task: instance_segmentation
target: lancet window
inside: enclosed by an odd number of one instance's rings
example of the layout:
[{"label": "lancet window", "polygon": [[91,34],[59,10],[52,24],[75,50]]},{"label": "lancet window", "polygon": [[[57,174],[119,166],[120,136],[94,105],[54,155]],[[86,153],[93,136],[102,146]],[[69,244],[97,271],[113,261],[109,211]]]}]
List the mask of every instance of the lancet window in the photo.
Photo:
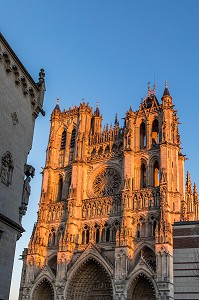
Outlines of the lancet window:
[{"label": "lancet window", "polygon": [[159,120],[155,119],[152,124],[152,144],[155,145],[159,143],[159,126],[158,121]]},{"label": "lancet window", "polygon": [[140,126],[140,148],[142,149],[146,147],[146,126],[144,122],[142,122]]},{"label": "lancet window", "polygon": [[63,184],[63,180],[62,176],[59,177],[58,188],[57,197],[57,201],[61,201],[62,200],[62,196]]},{"label": "lancet window", "polygon": [[158,186],[159,186],[160,175],[159,166],[159,162],[157,160],[154,162],[153,169],[153,186],[157,187]]},{"label": "lancet window", "polygon": [[140,184],[141,188],[146,188],[146,164],[143,162],[141,165],[141,171]]},{"label": "lancet window", "polygon": [[66,177],[66,183],[65,181],[66,185],[65,187],[66,191],[66,198],[68,198],[70,193],[71,181],[71,175],[72,177],[71,173],[67,175],[69,176]]},{"label": "lancet window", "polygon": [[75,127],[72,131],[70,143],[70,147],[73,148],[75,148],[76,132],[76,131]]},{"label": "lancet window", "polygon": [[66,145],[66,141],[67,133],[65,129],[62,133],[61,141],[60,150],[65,150]]},{"label": "lancet window", "polygon": [[100,230],[98,225],[95,225],[95,231],[96,229],[95,234],[95,242],[98,243],[100,242]]}]

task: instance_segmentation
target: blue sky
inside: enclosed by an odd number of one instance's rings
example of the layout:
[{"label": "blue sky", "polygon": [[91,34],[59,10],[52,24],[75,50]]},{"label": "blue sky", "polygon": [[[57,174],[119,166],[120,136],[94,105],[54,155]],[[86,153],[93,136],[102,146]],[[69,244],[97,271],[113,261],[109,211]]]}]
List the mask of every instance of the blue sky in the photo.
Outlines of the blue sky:
[{"label": "blue sky", "polygon": [[104,123],[110,123],[114,121],[114,114],[118,113],[120,120],[131,105],[134,110],[138,109],[141,99],[146,96],[148,80],[153,84],[155,79],[157,87],[157,98],[161,98],[164,88],[165,80],[168,80],[170,92],[181,122],[180,129],[183,152],[189,159],[186,163],[186,170],[190,170],[192,181],[199,185],[199,176],[197,169],[199,162],[198,152],[199,144],[198,136],[199,82],[199,1],[167,0],[168,1],[148,0],[60,0],[56,1],[48,0],[11,0],[1,2],[1,10],[0,29],[11,46],[34,79],[37,81],[40,67],[44,67],[46,74],[46,84],[47,88],[44,105],[45,117],[39,116],[36,123],[35,133],[32,151],[29,156],[29,163],[36,167],[36,175],[32,182],[32,193],[27,214],[22,221],[26,232],[17,244],[12,288],[10,300],[17,300],[18,289],[22,264],[18,259],[23,249],[27,246],[36,217],[41,187],[41,176],[40,172],[45,163],[45,152],[48,139],[50,114],[56,103],[56,98],[60,96],[60,107],[63,109],[80,103],[82,98],[95,108],[98,99]]}]

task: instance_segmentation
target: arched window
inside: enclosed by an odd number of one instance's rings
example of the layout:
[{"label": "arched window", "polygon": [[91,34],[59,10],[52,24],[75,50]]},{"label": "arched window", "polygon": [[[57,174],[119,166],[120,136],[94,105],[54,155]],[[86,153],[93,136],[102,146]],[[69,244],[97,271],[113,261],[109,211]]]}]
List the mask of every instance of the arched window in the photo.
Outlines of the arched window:
[{"label": "arched window", "polygon": [[106,232],[106,242],[109,242],[110,238],[110,229],[111,228],[107,227]]},{"label": "arched window", "polygon": [[155,220],[153,223],[153,228],[152,233],[155,238],[155,233],[157,224]]},{"label": "arched window", "polygon": [[159,163],[157,160],[154,162],[153,169],[153,186],[157,187],[158,185],[159,187],[159,178],[160,180],[159,176],[160,178],[159,169]]},{"label": "arched window", "polygon": [[70,145],[71,148],[74,148],[75,146],[76,135],[76,131],[75,127],[72,131]]},{"label": "arched window", "polygon": [[105,227],[103,227],[102,232],[101,241],[103,242],[107,241],[106,240],[105,232],[106,233]]},{"label": "arched window", "polygon": [[146,126],[144,122],[142,122],[140,126],[140,148],[142,149],[146,147]]},{"label": "arched window", "polygon": [[66,144],[66,138],[67,134],[65,129],[62,133],[61,141],[60,150],[65,150]]},{"label": "arched window", "polygon": [[86,231],[86,244],[90,243],[89,242],[89,228],[87,228]]},{"label": "arched window", "polygon": [[86,243],[85,242],[85,231],[83,229],[82,234],[82,244]]},{"label": "arched window", "polygon": [[145,163],[142,163],[141,166],[141,171],[140,184],[141,188],[146,188],[146,167]]},{"label": "arched window", "polygon": [[61,201],[62,200],[62,196],[63,184],[63,180],[61,176],[59,178],[58,186],[57,201]]},{"label": "arched window", "polygon": [[96,243],[99,243],[100,232],[98,227],[97,229],[96,227],[96,236],[95,237]]},{"label": "arched window", "polygon": [[154,145],[154,146],[159,143],[159,126],[158,121],[159,120],[155,119],[152,124],[152,145]]},{"label": "arched window", "polygon": [[71,183],[71,174],[68,174],[67,179],[66,177],[65,185],[66,183],[65,187],[66,191],[65,189],[66,194],[66,198],[70,197],[69,196],[69,194]]}]

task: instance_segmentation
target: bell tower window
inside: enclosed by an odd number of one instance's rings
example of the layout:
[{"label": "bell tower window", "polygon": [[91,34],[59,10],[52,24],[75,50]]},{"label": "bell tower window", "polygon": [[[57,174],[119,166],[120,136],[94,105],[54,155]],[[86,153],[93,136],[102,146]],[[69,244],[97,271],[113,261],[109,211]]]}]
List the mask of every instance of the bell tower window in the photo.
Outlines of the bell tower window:
[{"label": "bell tower window", "polygon": [[62,134],[61,141],[60,150],[65,150],[66,144],[66,138],[67,134],[65,129]]},{"label": "bell tower window", "polygon": [[144,122],[142,122],[140,126],[140,149],[142,149],[146,147],[146,126]]},{"label": "bell tower window", "polygon": [[152,124],[152,144],[154,145],[159,143],[159,126],[158,121],[159,120],[155,119]]},{"label": "bell tower window", "polygon": [[76,133],[76,129],[74,128],[72,131],[70,145],[71,148],[74,148],[75,146]]}]

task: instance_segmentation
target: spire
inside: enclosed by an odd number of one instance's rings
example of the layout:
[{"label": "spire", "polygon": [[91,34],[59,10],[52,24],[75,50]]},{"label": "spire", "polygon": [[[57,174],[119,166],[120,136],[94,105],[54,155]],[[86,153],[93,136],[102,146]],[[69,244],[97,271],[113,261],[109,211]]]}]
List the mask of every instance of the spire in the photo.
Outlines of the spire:
[{"label": "spire", "polygon": [[192,193],[192,186],[190,174],[187,170],[186,184],[186,191],[190,193]]},{"label": "spire", "polygon": [[54,112],[56,110],[60,111],[60,110],[59,104],[60,100],[59,96],[56,100],[56,105],[53,111]]},{"label": "spire", "polygon": [[115,123],[114,121],[115,126],[119,126],[118,116],[116,112],[115,119]]},{"label": "spire", "polygon": [[95,117],[99,117],[100,115],[99,105],[99,101],[97,99],[96,110],[94,111],[94,115]]},{"label": "spire", "polygon": [[194,204],[197,204],[198,202],[198,194],[197,190],[196,183],[194,183],[193,192],[194,200]]},{"label": "spire", "polygon": [[169,90],[168,87],[168,82],[166,79],[164,93],[163,92],[163,97],[166,96],[170,96]]}]

